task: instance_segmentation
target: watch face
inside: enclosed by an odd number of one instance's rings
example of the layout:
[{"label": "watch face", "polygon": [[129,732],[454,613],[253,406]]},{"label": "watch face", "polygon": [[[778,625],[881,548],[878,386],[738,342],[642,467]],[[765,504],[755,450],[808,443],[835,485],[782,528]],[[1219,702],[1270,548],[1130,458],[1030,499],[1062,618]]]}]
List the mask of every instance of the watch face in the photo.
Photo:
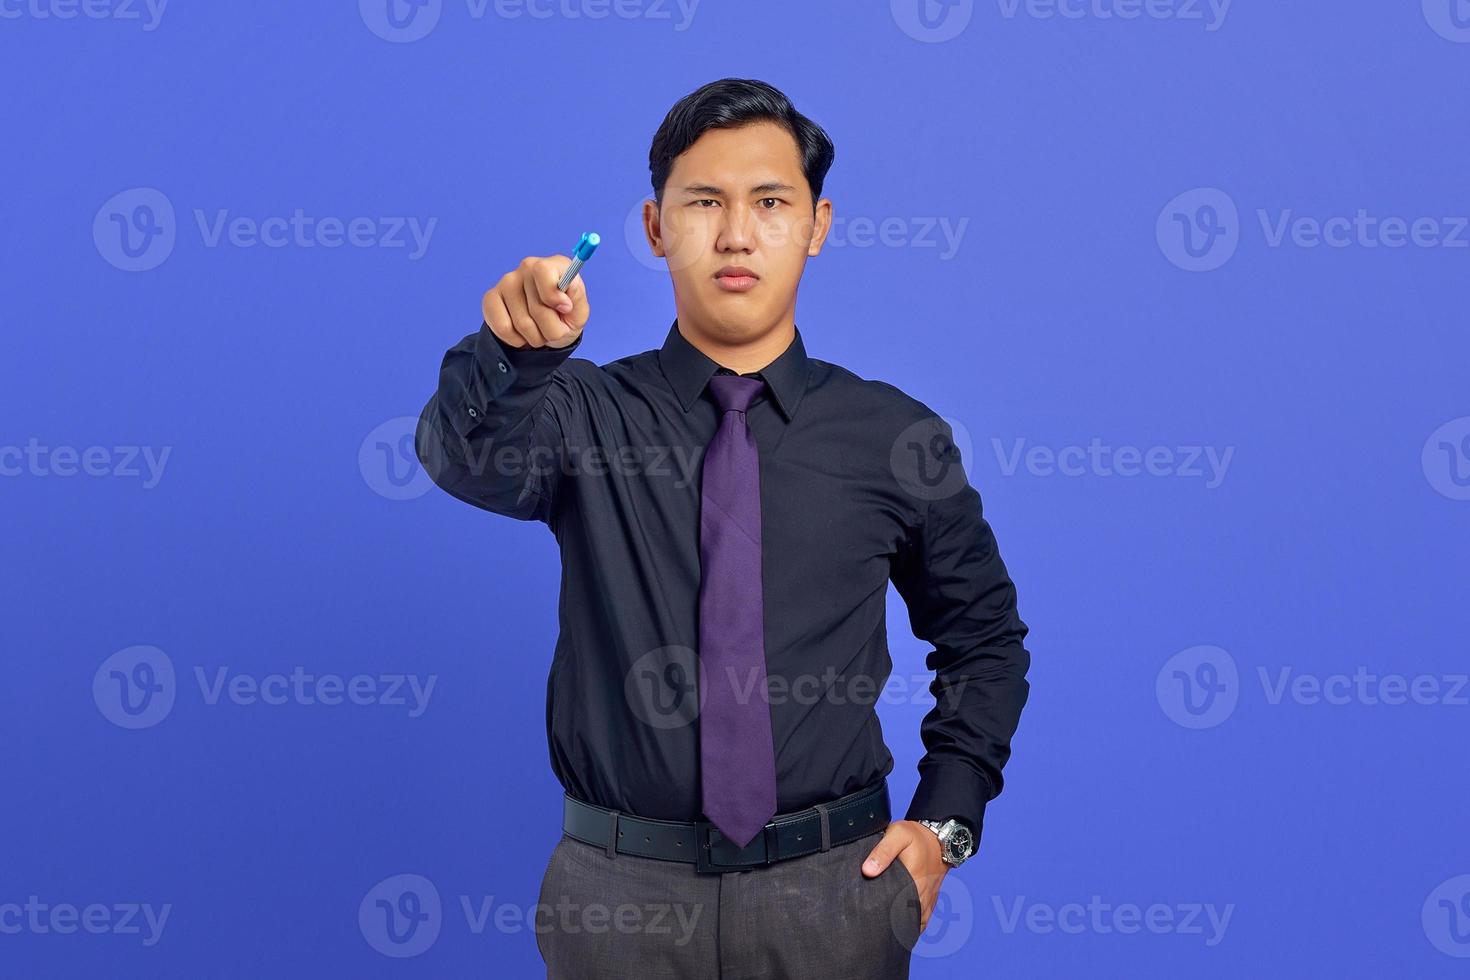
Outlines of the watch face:
[{"label": "watch face", "polygon": [[946,821],[921,821],[938,835],[941,842],[943,860],[952,866],[957,866],[974,853],[974,838],[967,827],[958,820],[951,819]]},{"label": "watch face", "polygon": [[973,852],[974,842],[970,831],[961,824],[955,823],[952,828],[952,837],[949,850],[956,863],[965,859]]}]

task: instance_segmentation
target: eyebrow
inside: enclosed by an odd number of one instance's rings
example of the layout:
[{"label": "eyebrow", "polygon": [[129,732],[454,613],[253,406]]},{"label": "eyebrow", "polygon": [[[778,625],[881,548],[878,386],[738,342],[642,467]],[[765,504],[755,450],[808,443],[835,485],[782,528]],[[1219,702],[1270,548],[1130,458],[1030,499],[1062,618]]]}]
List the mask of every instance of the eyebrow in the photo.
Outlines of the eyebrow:
[{"label": "eyebrow", "polygon": [[[750,188],[750,193],[755,194],[778,192],[794,192],[796,188],[778,181],[769,181]],[[688,194],[704,194],[722,196],[726,193],[724,189],[713,185],[703,184],[694,184],[682,187],[681,191]]]}]

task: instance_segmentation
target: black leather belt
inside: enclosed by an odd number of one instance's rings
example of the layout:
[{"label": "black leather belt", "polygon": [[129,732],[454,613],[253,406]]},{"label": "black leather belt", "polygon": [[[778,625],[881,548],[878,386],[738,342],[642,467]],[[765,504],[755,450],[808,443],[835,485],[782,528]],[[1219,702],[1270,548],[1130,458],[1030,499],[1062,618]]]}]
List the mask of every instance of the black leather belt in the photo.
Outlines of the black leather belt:
[{"label": "black leather belt", "polygon": [[697,872],[712,873],[752,869],[827,849],[884,830],[891,820],[886,778],[871,786],[824,804],[787,814],[778,814],[743,848],[739,847],[709,821],[672,821],[646,818],[594,805],[565,794],[564,832],[575,839],[603,848],[611,858],[618,853],[694,864]]}]

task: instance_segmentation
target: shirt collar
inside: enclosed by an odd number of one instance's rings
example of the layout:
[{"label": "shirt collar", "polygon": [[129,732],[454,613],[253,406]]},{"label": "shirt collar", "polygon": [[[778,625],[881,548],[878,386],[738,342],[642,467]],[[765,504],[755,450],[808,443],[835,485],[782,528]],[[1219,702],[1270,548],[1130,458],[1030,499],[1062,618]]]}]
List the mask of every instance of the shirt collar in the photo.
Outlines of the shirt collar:
[{"label": "shirt collar", "polygon": [[[720,365],[693,345],[680,333],[676,317],[658,354],[661,369],[677,396],[684,411],[688,412]],[[763,377],[787,421],[792,420],[805,391],[808,372],[808,361],[800,331],[794,327],[794,337],[784,352],[758,372]]]}]

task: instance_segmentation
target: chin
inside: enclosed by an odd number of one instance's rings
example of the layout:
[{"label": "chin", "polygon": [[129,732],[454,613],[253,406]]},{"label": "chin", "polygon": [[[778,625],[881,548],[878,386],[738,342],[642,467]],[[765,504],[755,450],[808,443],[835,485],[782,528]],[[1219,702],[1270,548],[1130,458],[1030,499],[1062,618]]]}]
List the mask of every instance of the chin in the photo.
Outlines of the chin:
[{"label": "chin", "polygon": [[765,329],[766,321],[763,317],[755,315],[753,311],[733,311],[727,310],[713,310],[707,321],[713,334],[722,341],[736,343],[748,340],[760,335]]}]

